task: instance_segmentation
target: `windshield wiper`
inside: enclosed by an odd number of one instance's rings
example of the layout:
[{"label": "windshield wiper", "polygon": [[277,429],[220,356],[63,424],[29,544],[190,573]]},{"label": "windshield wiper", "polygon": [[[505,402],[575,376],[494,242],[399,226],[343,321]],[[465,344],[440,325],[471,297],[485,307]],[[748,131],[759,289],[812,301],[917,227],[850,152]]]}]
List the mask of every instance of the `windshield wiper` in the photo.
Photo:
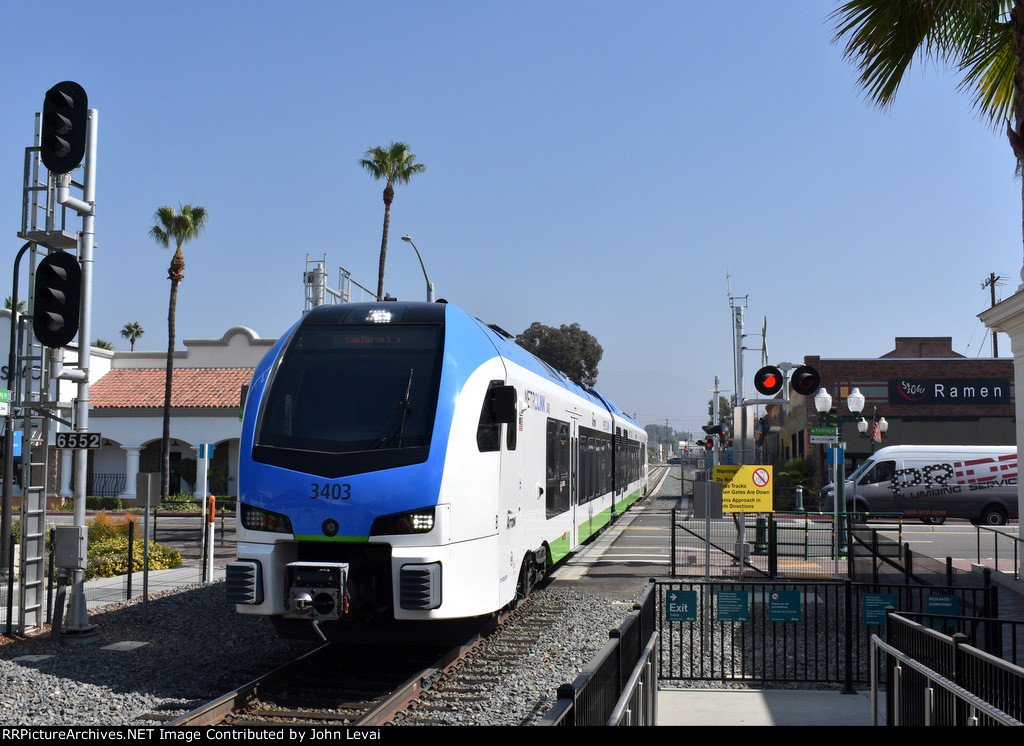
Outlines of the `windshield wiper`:
[{"label": "windshield wiper", "polygon": [[387,424],[380,435],[370,441],[364,450],[373,450],[390,446],[394,440],[398,440],[397,447],[401,448],[403,444],[405,424],[412,411],[410,400],[411,394],[411,384],[413,377],[414,369],[410,369],[404,398],[398,402],[398,410]]}]

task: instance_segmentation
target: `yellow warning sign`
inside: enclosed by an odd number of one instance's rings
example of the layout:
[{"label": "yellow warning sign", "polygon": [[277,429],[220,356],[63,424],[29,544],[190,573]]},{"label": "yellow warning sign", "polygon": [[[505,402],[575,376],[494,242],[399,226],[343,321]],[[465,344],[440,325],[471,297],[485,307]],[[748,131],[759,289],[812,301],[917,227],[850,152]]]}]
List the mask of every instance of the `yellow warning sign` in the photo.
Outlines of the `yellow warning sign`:
[{"label": "yellow warning sign", "polygon": [[727,466],[715,466],[713,470],[713,480],[723,484],[723,512],[768,512],[772,511],[773,479],[772,465],[729,465]]}]

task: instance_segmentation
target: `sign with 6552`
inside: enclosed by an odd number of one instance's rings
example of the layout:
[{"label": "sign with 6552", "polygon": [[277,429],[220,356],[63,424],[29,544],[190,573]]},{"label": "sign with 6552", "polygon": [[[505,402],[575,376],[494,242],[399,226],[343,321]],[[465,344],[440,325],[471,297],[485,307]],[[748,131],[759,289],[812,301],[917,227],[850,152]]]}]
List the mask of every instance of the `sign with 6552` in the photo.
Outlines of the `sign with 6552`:
[{"label": "sign with 6552", "polygon": [[88,432],[58,432],[55,436],[55,444],[57,448],[74,449],[97,449],[101,447],[102,443],[102,436],[100,433]]}]

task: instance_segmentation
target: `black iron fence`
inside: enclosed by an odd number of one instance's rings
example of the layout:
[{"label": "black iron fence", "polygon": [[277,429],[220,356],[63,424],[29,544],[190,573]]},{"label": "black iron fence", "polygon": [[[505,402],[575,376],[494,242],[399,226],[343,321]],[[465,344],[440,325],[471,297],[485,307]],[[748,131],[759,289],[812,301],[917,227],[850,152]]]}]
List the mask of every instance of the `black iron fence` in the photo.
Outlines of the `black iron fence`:
[{"label": "black iron fence", "polygon": [[[873,669],[872,686],[873,710],[876,712],[880,678],[885,677],[886,710],[890,725],[1022,725],[1024,720],[1024,669],[980,648],[965,634],[957,632],[948,635],[934,628],[937,623],[944,625],[954,620],[919,616],[916,622],[905,614],[887,613],[884,641],[876,635],[872,640],[875,660],[879,662]],[[981,622],[980,627],[989,628],[990,620]]]},{"label": "black iron fence", "polygon": [[86,494],[92,496],[116,497],[121,495],[125,492],[127,483],[127,477],[125,474],[103,473],[89,473],[86,489]]},{"label": "black iron fence", "polygon": [[[832,578],[848,575],[857,578],[850,547],[858,539],[858,525],[845,520],[837,522],[832,514],[801,511],[754,514],[727,514],[722,517],[699,516],[689,510],[672,509],[672,546],[670,574],[674,577],[737,578]],[[874,550],[881,556],[899,560],[901,556],[902,521],[895,516],[895,541],[883,538],[875,541]],[[861,538],[858,547],[871,547],[871,541]],[[870,574],[870,564],[862,564],[861,572]]]},{"label": "black iron fence", "polygon": [[[107,549],[103,562],[114,569],[105,576],[85,582],[84,592],[87,603],[94,605],[112,604],[139,597],[144,591],[159,592],[181,586],[181,575],[152,567],[146,572],[143,565],[144,541],[140,532],[145,523],[142,516],[134,515],[124,525],[126,540],[122,551]],[[208,524],[199,513],[154,513],[150,518],[150,544],[166,545],[180,552],[186,572],[192,571],[198,584],[208,575],[209,548],[205,546],[209,537]],[[19,601],[17,543],[12,541],[7,561],[0,561],[0,635],[20,634],[18,605]],[[60,570],[54,566],[53,540],[47,541],[45,600],[45,619],[48,624],[54,618],[55,595],[61,581]],[[234,545],[235,525],[232,515],[221,512],[217,516],[214,525],[213,539],[215,551],[224,551]],[[90,553],[90,562],[97,563],[97,558]]]},{"label": "black iron fence", "polygon": [[657,692],[656,664],[658,640],[655,595],[656,587],[652,584],[627,620],[610,634],[609,642],[599,651],[581,674],[570,684],[558,688],[558,700],[537,725],[546,726],[656,725]]},{"label": "black iron fence", "polygon": [[660,629],[659,680],[739,682],[746,684],[835,684],[849,691],[870,681],[870,638],[883,628],[887,607],[910,613],[946,614],[952,609],[990,619],[998,617],[997,587],[934,588],[903,584],[862,583],[850,581],[658,581],[657,616]]},{"label": "black iron fence", "polygon": [[1019,579],[1019,571],[1022,548],[1024,548],[1024,539],[1013,535],[999,528],[984,526],[977,526],[977,560],[980,565],[983,561],[990,562],[994,568],[1009,575],[1015,579]]}]

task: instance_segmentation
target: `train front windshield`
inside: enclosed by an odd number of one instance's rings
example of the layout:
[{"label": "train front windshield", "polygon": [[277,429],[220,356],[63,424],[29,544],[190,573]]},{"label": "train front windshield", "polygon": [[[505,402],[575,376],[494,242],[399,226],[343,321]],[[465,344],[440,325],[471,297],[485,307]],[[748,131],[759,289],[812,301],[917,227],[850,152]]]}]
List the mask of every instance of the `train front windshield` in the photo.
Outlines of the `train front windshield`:
[{"label": "train front windshield", "polygon": [[311,325],[302,325],[279,360],[262,410],[252,457],[258,461],[330,478],[426,461],[436,408],[443,338],[442,325]]}]

